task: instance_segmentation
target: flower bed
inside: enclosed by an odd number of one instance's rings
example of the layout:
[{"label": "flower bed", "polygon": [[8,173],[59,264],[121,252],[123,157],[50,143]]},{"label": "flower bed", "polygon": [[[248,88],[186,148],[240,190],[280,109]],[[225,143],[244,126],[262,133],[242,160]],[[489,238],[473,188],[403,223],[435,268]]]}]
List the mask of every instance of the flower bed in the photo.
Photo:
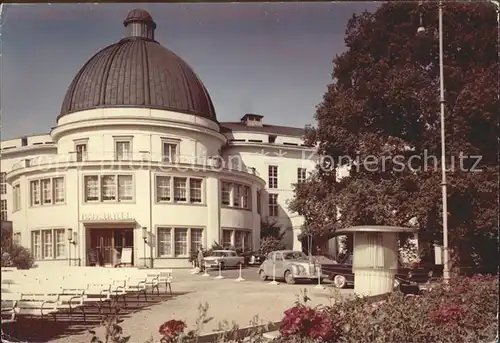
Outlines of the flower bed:
[{"label": "flower bed", "polygon": [[497,331],[498,291],[498,276],[476,276],[475,277],[454,279],[447,285],[437,284],[427,293],[417,296],[405,296],[399,293],[391,293],[382,301],[371,304],[364,298],[337,304],[333,307],[313,308],[300,304],[287,311],[280,330],[282,336],[273,342],[330,342],[346,343],[351,342],[464,342],[490,342],[494,340]]}]

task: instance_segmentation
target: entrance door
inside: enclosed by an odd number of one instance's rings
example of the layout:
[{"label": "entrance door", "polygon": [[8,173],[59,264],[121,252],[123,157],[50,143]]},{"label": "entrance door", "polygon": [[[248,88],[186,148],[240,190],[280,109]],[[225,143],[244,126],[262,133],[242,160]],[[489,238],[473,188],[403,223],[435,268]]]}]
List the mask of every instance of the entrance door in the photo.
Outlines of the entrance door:
[{"label": "entrance door", "polygon": [[133,229],[91,229],[90,236],[91,248],[96,250],[101,264],[104,265],[112,266],[116,265],[120,258],[122,249],[125,247],[129,248],[133,248]]}]

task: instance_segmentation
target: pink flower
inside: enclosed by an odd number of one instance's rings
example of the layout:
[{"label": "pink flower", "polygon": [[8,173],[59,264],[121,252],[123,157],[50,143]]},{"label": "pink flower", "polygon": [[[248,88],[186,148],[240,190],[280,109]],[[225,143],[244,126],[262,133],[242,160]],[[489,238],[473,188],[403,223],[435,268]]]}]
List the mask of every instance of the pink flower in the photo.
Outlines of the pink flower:
[{"label": "pink flower", "polygon": [[169,320],[161,325],[159,328],[159,332],[162,336],[164,338],[170,340],[168,341],[172,341],[175,339],[181,334],[182,334],[187,326],[183,321],[179,320]]}]

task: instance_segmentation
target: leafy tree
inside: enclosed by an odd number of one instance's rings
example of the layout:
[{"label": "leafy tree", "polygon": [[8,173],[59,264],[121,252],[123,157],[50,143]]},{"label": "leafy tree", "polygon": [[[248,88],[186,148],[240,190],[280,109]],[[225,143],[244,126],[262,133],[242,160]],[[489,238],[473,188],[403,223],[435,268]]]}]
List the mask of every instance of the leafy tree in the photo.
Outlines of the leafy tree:
[{"label": "leafy tree", "polygon": [[[307,229],[323,237],[341,227],[364,224],[418,226],[420,240],[442,243],[441,157],[440,146],[438,8],[436,2],[425,2],[421,5],[409,2],[392,2],[381,5],[376,12],[354,15],[347,25],[345,41],[348,50],[334,59],[333,79],[316,111],[317,127],[308,127],[306,138],[309,144],[318,144],[318,154],[330,157],[322,160],[308,182],[297,185],[295,189],[296,197],[289,208],[305,216]],[[463,3],[449,2],[444,4],[444,52],[446,155],[448,186],[448,215],[449,241],[454,261],[463,265],[482,264],[494,272],[498,264],[498,123],[500,103],[497,97],[499,68],[496,46],[497,26],[495,8],[486,3]],[[473,166],[477,158],[458,158],[462,156],[481,156],[480,164]],[[417,35],[421,17],[426,31]],[[346,171],[346,177],[337,179],[339,171]],[[475,171],[464,170],[475,166]]]},{"label": "leafy tree", "polygon": [[272,251],[281,250],[285,248],[285,246],[282,241],[285,234],[281,227],[277,221],[272,219],[263,219],[261,222],[260,247],[259,252],[262,254],[267,254]]},{"label": "leafy tree", "polygon": [[280,240],[284,237],[285,233],[282,229],[277,220],[273,219],[262,219],[261,222],[261,227],[260,236],[261,238],[272,237]]}]

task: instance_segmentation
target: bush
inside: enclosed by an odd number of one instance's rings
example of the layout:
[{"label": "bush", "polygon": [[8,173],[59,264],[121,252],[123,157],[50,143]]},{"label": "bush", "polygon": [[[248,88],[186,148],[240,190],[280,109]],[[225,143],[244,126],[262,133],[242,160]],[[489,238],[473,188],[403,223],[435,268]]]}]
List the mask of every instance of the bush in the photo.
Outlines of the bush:
[{"label": "bush", "polygon": [[259,253],[265,255],[273,251],[279,250],[283,250],[285,247],[281,240],[281,239],[269,236],[261,239]]},{"label": "bush", "polygon": [[[284,338],[275,342],[289,342],[291,336],[295,336],[295,342],[304,342],[305,332],[309,332],[308,337],[320,342],[338,343],[371,342],[444,342],[492,342],[496,335],[497,323],[495,319],[498,311],[498,278],[489,276],[476,276],[472,278],[459,278],[451,280],[449,285],[438,284],[428,293],[417,296],[405,296],[399,292],[390,294],[382,301],[370,304],[368,300],[359,298],[355,300],[339,303],[321,311],[328,311],[331,320],[320,319],[315,323],[318,313],[309,308],[297,308],[292,312],[285,313],[282,330]],[[310,333],[325,331],[324,326],[328,321],[333,329],[340,326],[341,330],[333,332],[331,337],[326,339],[319,335]]]},{"label": "bush", "polygon": [[12,243],[2,247],[2,254],[1,267],[16,267],[19,269],[28,269],[33,267],[34,261],[33,257],[31,254],[30,250],[22,246]]}]

